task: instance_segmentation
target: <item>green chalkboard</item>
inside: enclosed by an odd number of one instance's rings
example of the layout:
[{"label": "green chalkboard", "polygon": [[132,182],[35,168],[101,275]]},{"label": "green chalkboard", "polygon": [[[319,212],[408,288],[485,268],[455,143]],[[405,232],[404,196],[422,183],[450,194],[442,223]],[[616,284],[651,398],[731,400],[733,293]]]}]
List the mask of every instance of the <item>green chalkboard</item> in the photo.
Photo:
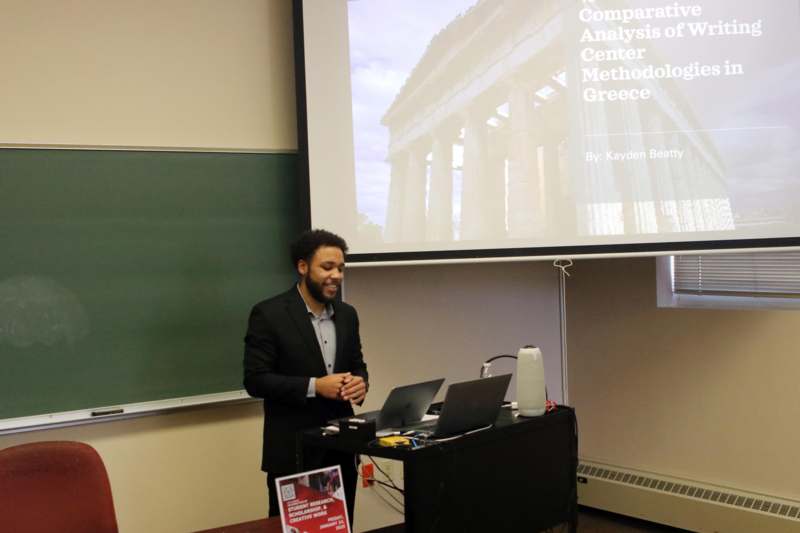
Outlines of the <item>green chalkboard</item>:
[{"label": "green chalkboard", "polygon": [[301,229],[296,155],[64,150],[2,149],[0,153],[0,419],[12,418],[231,391],[242,390],[242,341],[249,309],[256,301],[292,285],[293,275],[288,255],[289,242]]}]

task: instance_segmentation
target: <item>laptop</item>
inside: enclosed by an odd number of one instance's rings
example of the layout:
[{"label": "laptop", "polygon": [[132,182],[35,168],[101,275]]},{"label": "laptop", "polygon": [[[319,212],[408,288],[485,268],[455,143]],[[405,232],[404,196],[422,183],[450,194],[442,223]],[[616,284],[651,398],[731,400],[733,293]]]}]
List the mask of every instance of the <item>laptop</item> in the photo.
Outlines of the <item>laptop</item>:
[{"label": "laptop", "polygon": [[511,379],[511,374],[497,376],[453,384],[449,386],[438,419],[432,423],[413,424],[412,429],[432,431],[432,438],[442,438],[465,433],[473,430],[492,426],[497,419]]},{"label": "laptop", "polygon": [[[425,414],[444,381],[444,378],[397,387],[390,392],[382,407],[379,411],[371,411],[355,415],[355,419],[376,420],[376,430],[381,430],[389,428],[400,428],[420,422]],[[343,420],[347,420],[354,417],[348,417],[331,421],[332,424],[336,425]]]}]

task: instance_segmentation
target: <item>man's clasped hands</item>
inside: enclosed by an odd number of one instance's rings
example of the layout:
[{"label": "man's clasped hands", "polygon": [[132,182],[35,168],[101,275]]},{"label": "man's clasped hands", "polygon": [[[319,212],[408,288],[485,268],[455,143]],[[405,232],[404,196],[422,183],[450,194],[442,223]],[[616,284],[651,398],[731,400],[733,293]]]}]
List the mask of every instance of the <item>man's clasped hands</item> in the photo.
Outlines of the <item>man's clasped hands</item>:
[{"label": "man's clasped hands", "polygon": [[315,386],[317,395],[325,398],[359,403],[363,401],[367,392],[367,385],[362,377],[347,372],[330,374],[324,377],[316,378]]}]

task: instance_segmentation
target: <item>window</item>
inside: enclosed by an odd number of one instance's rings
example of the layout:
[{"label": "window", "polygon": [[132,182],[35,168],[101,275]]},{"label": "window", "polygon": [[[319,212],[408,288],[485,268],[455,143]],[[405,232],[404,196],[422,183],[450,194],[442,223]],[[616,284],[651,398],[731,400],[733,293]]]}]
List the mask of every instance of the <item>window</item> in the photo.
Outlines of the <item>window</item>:
[{"label": "window", "polygon": [[783,252],[720,253],[714,254],[669,256],[657,258],[658,307],[751,308],[800,309],[800,251]]}]

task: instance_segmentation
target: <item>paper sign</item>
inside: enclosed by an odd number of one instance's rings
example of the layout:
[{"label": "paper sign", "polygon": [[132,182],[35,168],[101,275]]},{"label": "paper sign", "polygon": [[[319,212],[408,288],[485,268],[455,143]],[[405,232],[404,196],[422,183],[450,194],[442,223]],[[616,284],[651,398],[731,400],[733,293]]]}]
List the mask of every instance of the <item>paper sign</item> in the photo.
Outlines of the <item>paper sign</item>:
[{"label": "paper sign", "polygon": [[284,533],[351,533],[340,467],[339,465],[282,477],[276,480],[281,519]]}]

